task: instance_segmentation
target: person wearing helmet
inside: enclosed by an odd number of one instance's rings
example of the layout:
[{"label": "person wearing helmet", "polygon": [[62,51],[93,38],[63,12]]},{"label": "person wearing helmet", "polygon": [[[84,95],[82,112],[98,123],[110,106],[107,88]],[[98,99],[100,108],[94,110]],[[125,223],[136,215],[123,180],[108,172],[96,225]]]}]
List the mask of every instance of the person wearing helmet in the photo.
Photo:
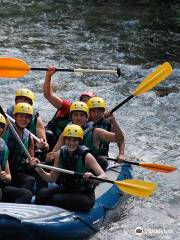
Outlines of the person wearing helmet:
[{"label": "person wearing helmet", "polygon": [[[7,123],[5,118],[0,112],[0,179],[2,174],[2,169],[5,169],[7,161],[8,161],[9,150],[8,150],[7,146],[2,137],[5,131],[5,130]],[[7,176],[7,181],[10,181],[11,179],[10,173],[8,171],[6,178]]]},{"label": "person wearing helmet", "polygon": [[0,113],[0,138],[2,136],[5,130],[5,128],[7,124],[5,117]]},{"label": "person wearing helmet", "polygon": [[[70,107],[70,111],[69,118],[71,122],[80,126],[85,130],[87,128],[91,126],[91,123],[88,123],[89,111],[88,107],[86,103],[79,101],[75,101],[77,102],[73,102]],[[59,146],[61,146],[64,144],[64,140],[62,132],[61,134],[57,140],[58,140],[55,145],[52,151],[47,154],[47,160],[53,160],[56,154],[56,151],[58,150],[53,150],[56,149],[56,145],[57,145],[57,149],[59,150]]]},{"label": "person wearing helmet", "polygon": [[91,122],[88,122],[89,114],[89,109],[87,104],[81,101],[76,101],[71,104],[70,111],[70,118],[72,122],[73,123],[78,125],[82,127],[83,129],[84,130],[90,126],[91,126]]},{"label": "person wearing helmet", "polygon": [[[53,88],[51,83],[51,79],[52,75],[56,72],[56,67],[54,66],[49,66],[48,69],[43,86],[43,90],[44,96],[57,110],[53,117],[48,123],[46,127],[46,132],[47,138],[49,145],[49,151],[53,151],[52,150],[56,143],[60,135],[63,131],[66,125],[71,121],[69,117],[71,103],[69,100],[63,99],[58,96],[53,92]],[[92,97],[97,95],[94,92],[86,91],[82,93],[80,97],[80,101],[86,102]]]},{"label": "person wearing helmet", "polygon": [[31,105],[33,105],[35,98],[35,97],[34,93],[30,90],[25,88],[20,88],[22,89],[18,89],[16,92],[16,95],[15,100],[16,104],[19,103],[23,102],[27,103]]},{"label": "person wearing helmet", "polygon": [[[111,115],[108,113],[106,113],[107,116],[105,117],[106,104],[105,100],[99,97],[92,97],[92,98],[88,100],[87,104],[89,108],[89,115],[90,120],[94,123],[93,126],[95,127],[104,129],[110,132],[115,132],[114,126],[113,126],[108,117]],[[103,142],[99,153],[103,156],[108,156],[109,148],[109,143],[107,142]],[[124,140],[124,135],[122,131],[119,126],[119,128],[121,131],[121,135],[120,135],[122,139],[122,143],[120,147],[120,153],[121,151],[120,159],[124,160],[125,159],[124,154],[124,149],[125,145]]]},{"label": "person wearing helmet", "polygon": [[[8,147],[9,151],[9,163],[12,176],[12,185],[14,186],[23,187],[32,191],[34,187],[35,181],[34,177],[33,177],[25,173],[28,169],[28,165],[26,161],[26,156],[22,148],[16,139],[11,129],[9,128],[8,127],[3,137]],[[32,137],[31,137],[29,132],[25,128],[27,127],[31,120],[33,115],[33,110],[32,106],[27,103],[19,103],[14,107],[13,114],[15,121],[15,129],[29,153],[33,158],[34,154],[34,143]]]},{"label": "person wearing helmet", "polygon": [[[71,104],[70,114],[71,120],[73,124],[76,124],[82,127],[85,132],[86,132],[83,140],[83,144],[89,148],[92,154],[96,159],[99,163],[103,170],[106,170],[108,163],[106,159],[105,158],[101,158],[101,148],[103,144],[103,142],[116,142],[118,146],[119,150],[119,153],[117,157],[118,161],[122,160],[121,157],[121,145],[123,144],[121,135],[121,131],[118,124],[115,119],[113,114],[111,115],[109,119],[110,123],[114,126],[114,132],[108,132],[107,130],[100,128],[92,128],[92,123],[88,122],[89,114],[89,109],[87,104],[82,102],[75,102]],[[64,143],[63,135],[61,134],[53,150],[48,156],[49,157],[50,157],[52,161],[55,155],[55,154]],[[91,131],[85,131],[89,128],[91,128]]]},{"label": "person wearing helmet", "polygon": [[[94,157],[90,154],[89,149],[81,144],[83,139],[83,130],[79,125],[71,124],[66,126],[63,132],[63,136],[65,145],[57,152],[56,157],[54,162],[54,166],[62,168],[69,170],[77,171],[79,173],[84,174],[83,178],[66,174],[60,174],[59,172],[52,170],[49,174],[39,167],[35,167],[35,170],[39,173],[42,178],[48,182],[54,182],[59,183],[57,187],[52,189],[48,189],[48,188],[40,190],[36,197],[35,203],[44,205],[48,204],[66,209],[72,211],[89,211],[94,206],[95,202],[95,195],[94,190],[95,186],[89,177],[93,176],[92,171],[96,174],[95,175],[101,178],[107,178],[106,174],[99,165]],[[32,166],[39,162],[36,158],[31,161]]]},{"label": "person wearing helmet", "polygon": [[99,122],[104,116],[104,115],[106,108],[106,103],[104,99],[100,97],[93,97],[88,100],[87,104],[89,108],[89,112],[91,121],[95,123]]},{"label": "person wearing helmet", "polygon": [[32,196],[31,192],[28,190],[27,189],[14,187],[9,185],[11,181],[11,174],[9,166],[8,157],[9,159],[9,151],[7,146],[5,142],[2,137],[3,134],[7,123],[5,118],[0,112],[0,201],[6,202],[23,203],[30,203]]},{"label": "person wearing helmet", "polygon": [[[36,173],[33,169],[29,168],[29,164],[27,163],[26,156],[22,148],[14,136],[10,128],[8,128],[5,134],[4,138],[6,142],[10,152],[9,162],[12,175],[12,184],[19,186],[19,185],[30,190],[32,193],[34,190],[34,186],[36,182],[36,189],[38,190],[42,188],[47,186],[46,182],[42,181],[42,179]],[[29,132],[26,128],[29,124],[30,123],[33,116],[33,107],[27,103],[18,103],[14,108],[13,114],[15,121],[15,129],[19,135],[23,143],[31,156],[34,157],[34,142]]]},{"label": "person wearing helmet", "polygon": [[[37,148],[40,149],[47,151],[49,148],[46,137],[44,125],[42,120],[39,116],[39,114],[37,111],[33,111],[33,115],[30,122],[27,127],[28,131],[29,130],[40,139],[40,143],[36,143]],[[35,100],[35,96],[33,92],[30,90],[26,88],[21,88],[16,91],[15,102],[15,104],[22,103],[26,103],[32,106],[33,106],[34,100]],[[11,105],[7,110],[7,114],[12,117],[13,117],[14,105]]]},{"label": "person wearing helmet", "polygon": [[6,144],[2,138],[2,136],[5,130],[6,124],[7,124],[6,121],[5,117],[0,113],[0,202],[1,200],[1,199],[4,194],[3,195],[3,190],[5,186],[5,183],[7,183],[11,181],[11,176],[9,168],[8,159],[9,151]]}]

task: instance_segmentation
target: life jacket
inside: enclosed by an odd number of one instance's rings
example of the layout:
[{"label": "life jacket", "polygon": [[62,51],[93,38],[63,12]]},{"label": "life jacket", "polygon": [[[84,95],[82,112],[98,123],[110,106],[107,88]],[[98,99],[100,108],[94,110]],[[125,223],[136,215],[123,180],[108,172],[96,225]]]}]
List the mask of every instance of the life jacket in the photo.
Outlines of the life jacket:
[{"label": "life jacket", "polygon": [[[68,169],[69,170],[84,174],[86,172],[90,170],[85,166],[85,157],[88,152],[89,154],[89,149],[86,147],[82,145],[80,145],[76,151],[76,152],[73,159],[70,159],[69,154],[67,148],[67,146],[63,146],[61,147],[59,156],[60,160],[60,168]],[[92,191],[94,190],[94,186],[90,182],[86,181],[81,177],[76,176],[67,174],[62,174],[60,177],[60,182],[62,185],[63,189],[67,190],[68,191],[87,192]]]},{"label": "life jacket", "polygon": [[[9,164],[12,175],[14,171],[22,171],[26,170],[27,166],[26,162],[26,158],[27,158],[20,144],[19,144],[10,128],[7,128],[7,129],[4,135],[3,134],[3,138],[9,150]],[[30,143],[30,133],[25,129],[24,128],[23,134],[21,138],[22,141],[27,150],[28,150]]]},{"label": "life jacket", "polygon": [[97,149],[95,145],[93,143],[93,135],[94,127],[93,130],[89,131],[85,134],[83,139],[82,144],[89,148],[91,153],[94,157],[97,157],[99,154],[99,149]]},{"label": "life jacket", "polygon": [[50,130],[52,131],[55,138],[56,139],[58,139],[61,134],[66,126],[67,126],[67,124],[71,122],[70,118],[69,117],[69,113],[66,115],[62,117],[63,116],[58,116],[60,115],[59,112],[61,110],[57,110],[53,117],[48,123],[46,127],[46,129]]},{"label": "life jacket", "polygon": [[[111,132],[111,124],[109,120],[108,119],[104,119],[104,118],[102,119],[95,124],[95,127],[104,129],[105,130],[109,132]],[[102,141],[100,145],[99,152],[98,151],[99,155],[105,156],[108,156],[109,148],[109,144],[111,143],[103,141]]]},{"label": "life jacket", "polygon": [[[35,109],[34,109],[32,118],[30,122],[26,128],[32,133],[35,135],[36,135],[36,131],[37,119],[39,116],[38,110],[37,112]],[[11,105],[7,110],[7,114],[13,118],[14,105]]]},{"label": "life jacket", "polygon": [[5,142],[1,137],[0,140],[0,164],[1,170],[5,171],[3,170],[5,170],[6,163],[8,159],[9,153],[8,147],[7,146]]},{"label": "life jacket", "polygon": [[94,129],[93,122],[87,122],[83,127],[84,133],[84,137],[82,143],[84,145],[89,148],[90,151],[93,156],[95,157],[99,155],[99,149],[96,148],[96,146],[94,146],[93,141],[93,133]]}]

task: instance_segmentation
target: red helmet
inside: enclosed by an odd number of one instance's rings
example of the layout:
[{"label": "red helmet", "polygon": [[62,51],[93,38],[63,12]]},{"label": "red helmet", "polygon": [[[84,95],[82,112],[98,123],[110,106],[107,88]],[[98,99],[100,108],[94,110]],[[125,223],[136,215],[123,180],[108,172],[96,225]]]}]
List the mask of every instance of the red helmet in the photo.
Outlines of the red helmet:
[{"label": "red helmet", "polygon": [[80,101],[81,99],[81,97],[86,96],[91,97],[89,98],[96,97],[97,96],[95,92],[87,91],[83,91],[85,92],[82,92],[80,96]]}]

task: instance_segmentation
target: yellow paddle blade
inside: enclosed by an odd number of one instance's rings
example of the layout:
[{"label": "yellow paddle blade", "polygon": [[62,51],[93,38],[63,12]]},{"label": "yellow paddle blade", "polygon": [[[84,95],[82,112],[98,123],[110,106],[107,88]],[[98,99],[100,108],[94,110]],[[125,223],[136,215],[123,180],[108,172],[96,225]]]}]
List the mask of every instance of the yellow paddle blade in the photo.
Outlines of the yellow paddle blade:
[{"label": "yellow paddle blade", "polygon": [[131,179],[126,179],[128,180],[116,181],[113,183],[121,190],[131,195],[144,198],[144,197],[148,197],[154,192],[156,188],[156,184],[150,182],[146,182],[141,180]]},{"label": "yellow paddle blade", "polygon": [[156,68],[153,72],[148,75],[139,85],[137,89],[133,92],[133,95],[136,96],[144,93],[148,91],[153,88],[153,87],[157,85],[172,73],[172,69],[171,65],[167,62],[164,63]]},{"label": "yellow paddle blade", "polygon": [[174,171],[178,169],[177,168],[172,166],[164,165],[149,163],[140,163],[139,165],[146,169],[155,171],[165,173],[169,173]]},{"label": "yellow paddle blade", "polygon": [[17,78],[22,77],[28,73],[30,69],[30,66],[28,65],[23,61],[19,59],[15,58],[0,58],[0,77],[7,78]]}]

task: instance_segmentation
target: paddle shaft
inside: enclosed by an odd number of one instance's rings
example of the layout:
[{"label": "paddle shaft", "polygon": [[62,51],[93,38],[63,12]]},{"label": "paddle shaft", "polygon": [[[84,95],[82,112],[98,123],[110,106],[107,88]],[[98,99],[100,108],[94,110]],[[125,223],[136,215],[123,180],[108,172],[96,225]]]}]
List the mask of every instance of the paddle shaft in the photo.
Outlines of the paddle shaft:
[{"label": "paddle shaft", "polygon": [[[131,164],[134,165],[142,167],[146,169],[158,172],[165,173],[169,173],[174,171],[178,169],[177,168],[172,166],[164,165],[157,164],[151,163],[147,163],[139,162],[141,163],[128,161],[123,161],[123,163]],[[109,158],[111,157],[106,157],[107,160],[111,160],[112,161],[117,162],[117,159]]]},{"label": "paddle shaft", "polygon": [[110,111],[110,115],[122,106],[127,102],[134,97],[134,95],[130,95],[130,96],[125,99],[125,100],[120,103]]},{"label": "paddle shaft", "polygon": [[[56,68],[56,71],[71,72],[74,72],[74,69],[64,69]],[[35,68],[31,67],[30,70],[41,71],[48,71],[48,68]]]},{"label": "paddle shaft", "polygon": [[[72,175],[81,177],[85,176],[83,174],[76,172],[64,169],[55,167],[54,166],[50,166],[42,164],[38,164],[40,163],[36,164],[36,166],[44,169],[53,170],[63,173]],[[106,182],[109,183],[114,184],[114,181],[107,179],[100,178],[93,176],[91,176],[90,179],[95,180],[102,182]]]},{"label": "paddle shaft", "polygon": [[[115,70],[106,70],[90,69],[68,69],[56,68],[56,71],[65,72],[73,72],[78,73],[76,72],[87,73],[106,73],[104,74],[108,73],[117,74],[119,78],[121,74],[120,68],[118,68]],[[42,71],[46,71],[49,69],[47,68],[35,68],[31,67],[30,70]]]},{"label": "paddle shaft", "polygon": [[[127,163],[128,164],[140,166],[140,163],[136,162],[126,161],[128,160],[123,160],[122,164],[123,163]],[[117,162],[117,159],[112,158],[108,157],[106,157],[106,159],[112,161]]]}]

